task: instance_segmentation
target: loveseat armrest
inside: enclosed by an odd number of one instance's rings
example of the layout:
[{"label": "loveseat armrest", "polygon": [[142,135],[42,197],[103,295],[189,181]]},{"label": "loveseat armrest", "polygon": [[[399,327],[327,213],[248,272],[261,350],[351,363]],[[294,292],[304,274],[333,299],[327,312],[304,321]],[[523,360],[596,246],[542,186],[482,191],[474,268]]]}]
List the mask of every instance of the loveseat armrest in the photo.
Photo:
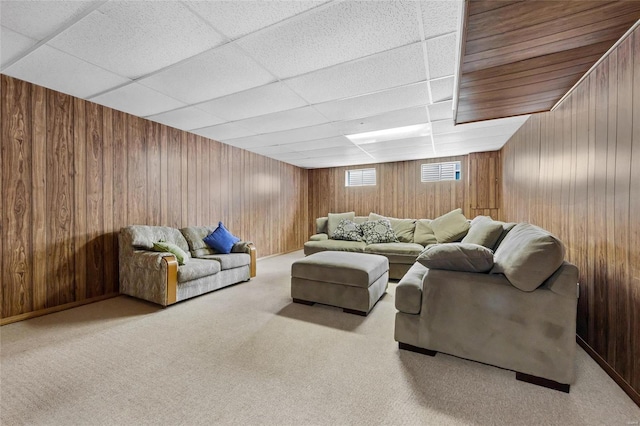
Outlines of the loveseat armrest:
[{"label": "loveseat armrest", "polygon": [[173,254],[162,252],[155,252],[143,250],[133,250],[126,255],[126,259],[120,258],[120,291],[125,294],[140,298],[165,306],[175,303],[177,299],[177,280],[178,262]]},{"label": "loveseat armrest", "polygon": [[246,253],[250,255],[250,278],[254,278],[256,275],[257,266],[256,268],[257,254],[255,245],[251,242],[244,241],[240,241],[233,246],[231,252],[234,253]]},{"label": "loveseat armrest", "polygon": [[311,234],[310,241],[322,241],[327,240],[329,239],[327,234],[325,233],[321,233],[312,235]]},{"label": "loveseat armrest", "polygon": [[417,262],[415,262],[396,286],[395,306],[398,311],[409,314],[420,314],[422,303],[423,279],[428,270],[425,266]]}]

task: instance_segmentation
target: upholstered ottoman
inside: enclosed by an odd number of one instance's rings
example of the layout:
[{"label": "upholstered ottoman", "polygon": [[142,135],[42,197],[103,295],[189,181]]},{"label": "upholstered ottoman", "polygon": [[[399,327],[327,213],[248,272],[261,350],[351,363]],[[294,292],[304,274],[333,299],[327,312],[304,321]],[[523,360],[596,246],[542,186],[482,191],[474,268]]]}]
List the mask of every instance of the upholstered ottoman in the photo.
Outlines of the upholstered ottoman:
[{"label": "upholstered ottoman", "polygon": [[293,263],[291,273],[291,295],[294,302],[311,305],[319,303],[340,307],[346,312],[366,316],[376,303],[385,293],[387,288],[389,265],[388,260],[385,256],[360,253],[325,251],[313,254]]}]

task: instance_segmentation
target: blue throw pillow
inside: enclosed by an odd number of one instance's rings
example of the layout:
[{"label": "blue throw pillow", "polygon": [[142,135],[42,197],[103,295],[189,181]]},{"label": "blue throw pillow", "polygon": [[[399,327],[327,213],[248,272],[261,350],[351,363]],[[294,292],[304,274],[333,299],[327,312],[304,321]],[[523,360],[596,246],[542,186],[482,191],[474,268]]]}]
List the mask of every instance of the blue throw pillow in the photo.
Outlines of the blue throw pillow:
[{"label": "blue throw pillow", "polygon": [[202,240],[210,247],[216,251],[220,253],[226,254],[230,253],[232,248],[234,244],[240,241],[240,239],[229,232],[224,226],[220,221],[218,226],[213,232]]}]

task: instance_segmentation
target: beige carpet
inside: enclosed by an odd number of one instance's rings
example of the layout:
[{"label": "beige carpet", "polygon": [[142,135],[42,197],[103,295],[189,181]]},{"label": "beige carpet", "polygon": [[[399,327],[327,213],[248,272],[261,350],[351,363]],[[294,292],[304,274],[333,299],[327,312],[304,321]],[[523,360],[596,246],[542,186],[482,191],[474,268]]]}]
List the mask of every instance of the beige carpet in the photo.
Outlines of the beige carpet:
[{"label": "beige carpet", "polygon": [[577,382],[568,395],[514,380],[515,373],[441,354],[433,358],[400,350],[393,339],[394,307],[394,284],[367,318],[346,314],[337,308],[292,304],[289,295],[290,263],[303,255],[298,252],[258,262],[258,277],[247,283],[240,284],[163,309],[125,296],[1,327],[1,424],[111,425],[174,424],[296,424],[501,424],[616,425],[639,424],[640,410],[585,352],[577,349]]}]

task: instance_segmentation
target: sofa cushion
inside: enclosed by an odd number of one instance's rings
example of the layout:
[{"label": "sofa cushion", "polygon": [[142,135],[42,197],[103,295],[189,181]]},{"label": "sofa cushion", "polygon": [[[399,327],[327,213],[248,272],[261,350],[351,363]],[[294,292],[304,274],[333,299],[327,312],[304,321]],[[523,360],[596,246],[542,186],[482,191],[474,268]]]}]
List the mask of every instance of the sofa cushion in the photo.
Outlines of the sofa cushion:
[{"label": "sofa cushion", "polygon": [[327,239],[322,241],[309,241],[304,244],[304,254],[308,255],[319,252],[326,251],[336,251],[359,252],[363,252],[367,244],[361,241],[359,242]]},{"label": "sofa cushion", "polygon": [[204,238],[215,230],[215,228],[210,226],[191,226],[189,227],[181,228],[180,230],[188,244],[192,256],[199,257],[209,254],[214,254],[217,252],[211,248],[204,242]]},{"label": "sofa cushion", "polygon": [[321,233],[327,234],[328,232],[327,228],[328,222],[328,217],[321,217],[316,219],[316,233],[319,234],[323,234]]},{"label": "sofa cushion", "polygon": [[416,221],[416,225],[414,233],[414,241],[412,242],[425,246],[437,243],[437,239],[435,235],[431,226],[431,219],[419,219]]},{"label": "sofa cushion", "polygon": [[417,257],[423,249],[421,245],[413,243],[382,243],[370,244],[365,247],[364,252],[366,253],[383,255],[387,257],[390,263],[395,264],[399,264],[410,265],[414,263]]},{"label": "sofa cushion", "polygon": [[423,287],[423,278],[427,271],[426,267],[416,261],[399,282],[396,287],[395,298],[395,306],[398,311],[410,314],[419,314],[421,310]]},{"label": "sofa cushion", "polygon": [[509,232],[509,231],[515,227],[516,223],[511,222],[507,223],[499,221],[495,221],[501,224],[503,229],[503,230],[501,234],[497,240],[494,246],[494,251],[496,250]]},{"label": "sofa cushion", "polygon": [[361,226],[364,242],[368,244],[398,242],[396,235],[391,226],[389,220],[377,220],[373,221],[368,221],[362,224]]},{"label": "sofa cushion", "polygon": [[189,251],[189,247],[183,235],[178,229],[169,227],[159,226],[136,225],[132,225],[127,227],[132,239],[132,246],[143,249],[152,250],[155,242],[162,241],[175,244],[184,251]]},{"label": "sofa cushion", "polygon": [[369,221],[376,220],[383,220],[385,219],[389,221],[391,225],[391,227],[394,231],[399,242],[410,243],[414,242],[414,233],[416,225],[416,219],[401,219],[382,216],[375,213],[370,213],[369,217]]},{"label": "sofa cushion", "polygon": [[466,234],[470,228],[470,224],[462,213],[462,209],[458,208],[431,221],[430,225],[436,237],[438,243],[446,243],[460,241]]},{"label": "sofa cushion", "polygon": [[339,223],[333,235],[333,239],[337,240],[356,241],[362,241],[363,238],[362,233],[361,226],[351,220],[347,219],[342,219]]},{"label": "sofa cushion", "polygon": [[211,260],[216,261],[221,265],[221,270],[225,270],[232,269],[248,265],[250,264],[250,255],[245,253],[232,253],[228,254],[215,254],[203,256],[201,259]]},{"label": "sofa cushion", "polygon": [[436,269],[467,272],[487,272],[491,270],[494,264],[493,257],[493,252],[489,249],[481,245],[461,243],[449,243],[435,245],[428,247],[418,256],[417,261],[426,267],[432,269]]},{"label": "sofa cushion", "polygon": [[177,274],[177,279],[179,283],[183,283],[189,281],[213,275],[221,271],[220,263],[216,261],[199,259],[193,258],[189,263],[179,267]]},{"label": "sofa cushion", "polygon": [[490,249],[494,249],[496,243],[503,231],[502,224],[489,219],[474,223],[473,221],[472,221],[467,235],[462,239],[462,243],[468,243],[481,245]]},{"label": "sofa cushion", "polygon": [[181,249],[178,245],[172,243],[160,241],[153,244],[153,250],[157,252],[167,252],[173,254],[176,258],[179,265],[183,265],[187,263],[189,259],[188,253]]},{"label": "sofa cushion", "polygon": [[292,264],[291,271],[292,277],[315,281],[367,288],[388,272],[389,268],[388,260],[384,256],[370,255],[359,253],[342,253],[328,251],[312,255],[296,261]]},{"label": "sofa cushion", "polygon": [[346,219],[353,221],[355,217],[355,212],[348,212],[344,213],[328,213],[327,231],[329,238],[333,238],[335,231],[341,220]]},{"label": "sofa cushion", "polygon": [[234,244],[240,241],[240,239],[234,235],[225,227],[221,221],[220,221],[217,228],[210,234],[202,240],[210,247],[219,253],[227,254],[231,252]]},{"label": "sofa cushion", "polygon": [[564,258],[564,248],[562,243],[549,232],[538,227],[527,223],[519,223],[508,233],[495,252],[494,260],[495,264],[490,273],[502,273],[516,287],[521,290],[530,292],[536,289],[562,265]]}]

